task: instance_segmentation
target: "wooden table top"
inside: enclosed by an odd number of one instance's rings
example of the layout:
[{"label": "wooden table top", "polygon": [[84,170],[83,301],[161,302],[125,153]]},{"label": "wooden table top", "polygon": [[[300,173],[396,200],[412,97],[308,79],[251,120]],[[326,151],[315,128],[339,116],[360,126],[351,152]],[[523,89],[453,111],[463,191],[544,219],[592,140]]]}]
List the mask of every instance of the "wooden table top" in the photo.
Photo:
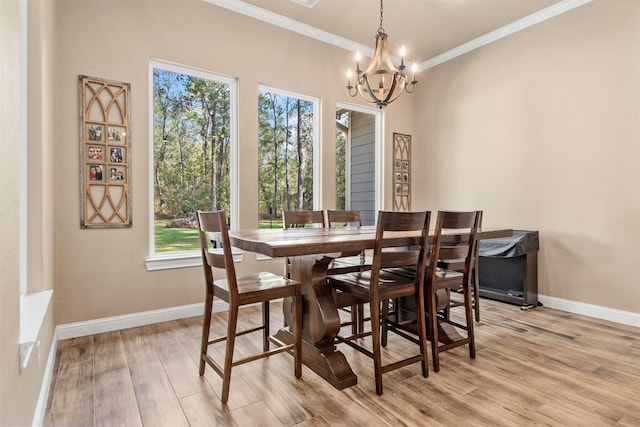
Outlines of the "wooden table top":
[{"label": "wooden table top", "polygon": [[[229,234],[232,245],[237,248],[274,257],[285,257],[339,252],[356,251],[373,248],[375,239],[376,226],[363,226],[358,228],[354,227],[275,229],[232,230]],[[386,232],[384,242],[390,245],[408,245],[417,244],[419,236],[412,232]],[[478,239],[487,239],[512,236],[513,229],[491,228],[484,228],[478,231]],[[432,229],[429,237],[434,237]]]}]

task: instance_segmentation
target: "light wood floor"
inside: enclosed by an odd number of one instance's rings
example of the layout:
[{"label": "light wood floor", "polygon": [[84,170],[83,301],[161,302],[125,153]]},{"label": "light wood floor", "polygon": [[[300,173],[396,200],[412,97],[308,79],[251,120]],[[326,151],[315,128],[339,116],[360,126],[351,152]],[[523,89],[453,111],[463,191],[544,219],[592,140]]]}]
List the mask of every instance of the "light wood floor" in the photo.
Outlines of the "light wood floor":
[{"label": "light wood floor", "polygon": [[[230,397],[227,406],[220,404],[221,380],[210,368],[204,377],[199,377],[197,363],[201,318],[192,318],[67,340],[59,341],[45,424],[51,426],[213,426],[217,425],[258,426],[355,426],[441,425],[460,426],[480,425],[487,426],[547,425],[554,426],[640,426],[640,329],[540,307],[525,313],[515,306],[482,299],[481,323],[476,324],[477,358],[471,361],[466,346],[441,354],[441,371],[423,379],[417,364],[384,375],[385,394],[375,395],[372,361],[346,346],[341,347],[358,378],[358,385],[342,391],[336,390],[305,366],[300,381],[293,376],[293,358],[288,354],[281,354],[234,368]],[[253,351],[260,342],[259,336],[240,340],[237,346],[239,352]],[[242,323],[252,324],[259,319],[258,307],[241,310]],[[396,338],[389,341],[388,358],[398,347]],[[215,315],[213,320],[225,320],[226,314]],[[280,313],[279,307],[273,307],[272,318]]]}]

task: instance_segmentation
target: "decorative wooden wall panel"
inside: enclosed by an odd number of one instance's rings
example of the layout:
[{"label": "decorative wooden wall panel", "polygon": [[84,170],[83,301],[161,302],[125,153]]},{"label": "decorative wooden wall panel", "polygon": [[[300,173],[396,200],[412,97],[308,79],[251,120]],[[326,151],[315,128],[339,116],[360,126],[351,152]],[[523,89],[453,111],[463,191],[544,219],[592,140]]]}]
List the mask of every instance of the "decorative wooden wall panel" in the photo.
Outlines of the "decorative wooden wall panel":
[{"label": "decorative wooden wall panel", "polygon": [[130,84],[115,82],[80,75],[80,138],[81,168],[80,172],[81,192],[81,228],[132,227],[131,207],[131,170],[129,121],[130,101]]},{"label": "decorative wooden wall panel", "polygon": [[397,133],[393,133],[393,140],[394,176],[393,183],[394,205],[394,211],[410,211],[411,207],[411,136]]}]

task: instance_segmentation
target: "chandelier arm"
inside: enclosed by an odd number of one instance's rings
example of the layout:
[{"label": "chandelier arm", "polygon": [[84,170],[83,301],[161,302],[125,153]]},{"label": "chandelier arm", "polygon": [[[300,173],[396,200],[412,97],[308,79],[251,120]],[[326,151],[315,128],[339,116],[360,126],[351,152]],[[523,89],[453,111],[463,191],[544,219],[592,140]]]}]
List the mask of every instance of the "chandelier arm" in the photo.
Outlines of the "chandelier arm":
[{"label": "chandelier arm", "polygon": [[[415,88],[416,81],[413,81],[409,83],[405,83],[405,92],[408,93],[413,93]],[[410,87],[410,91],[409,89]]]},{"label": "chandelier arm", "polygon": [[393,95],[396,88],[397,82],[398,81],[394,78],[392,83],[388,91],[388,93],[384,100],[384,105],[388,105],[387,104],[392,102],[399,97],[403,90],[404,85],[401,85],[394,97]]},{"label": "chandelier arm", "polygon": [[366,101],[370,103],[376,103],[378,99],[374,96],[368,81],[366,78],[363,83],[358,85],[358,92],[362,98]]}]

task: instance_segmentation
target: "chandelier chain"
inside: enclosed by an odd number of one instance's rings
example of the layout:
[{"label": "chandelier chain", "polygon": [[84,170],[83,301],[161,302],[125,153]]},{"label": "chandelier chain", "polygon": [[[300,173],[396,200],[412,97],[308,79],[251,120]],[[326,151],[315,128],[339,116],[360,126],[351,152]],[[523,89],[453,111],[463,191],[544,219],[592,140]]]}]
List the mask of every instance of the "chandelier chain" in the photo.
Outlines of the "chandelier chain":
[{"label": "chandelier chain", "polygon": [[383,22],[383,0],[380,0],[380,25],[378,31],[378,33],[384,33]]}]

